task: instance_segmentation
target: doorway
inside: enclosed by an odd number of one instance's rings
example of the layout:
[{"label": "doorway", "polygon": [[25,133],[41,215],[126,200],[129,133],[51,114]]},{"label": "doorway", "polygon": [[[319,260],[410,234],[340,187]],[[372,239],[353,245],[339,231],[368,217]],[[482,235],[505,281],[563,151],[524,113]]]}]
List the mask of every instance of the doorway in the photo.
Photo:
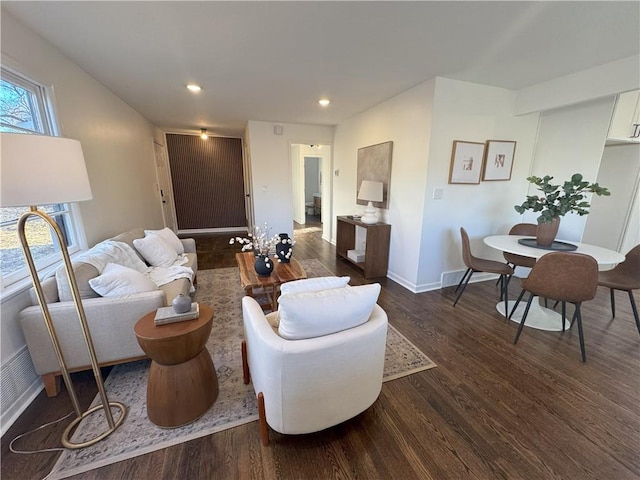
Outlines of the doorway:
[{"label": "doorway", "polygon": [[331,169],[331,146],[314,144],[291,144],[292,190],[294,230],[321,231],[324,239],[330,239],[331,218],[330,205],[331,179],[330,175]]}]

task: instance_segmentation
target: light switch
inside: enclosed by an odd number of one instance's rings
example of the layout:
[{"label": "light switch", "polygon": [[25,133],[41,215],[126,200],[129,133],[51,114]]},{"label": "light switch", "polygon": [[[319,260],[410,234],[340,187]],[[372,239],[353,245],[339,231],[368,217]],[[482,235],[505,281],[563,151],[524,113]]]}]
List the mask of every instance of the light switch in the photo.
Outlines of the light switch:
[{"label": "light switch", "polygon": [[437,200],[441,200],[443,197],[443,189],[441,188],[434,188],[433,193],[433,199]]}]

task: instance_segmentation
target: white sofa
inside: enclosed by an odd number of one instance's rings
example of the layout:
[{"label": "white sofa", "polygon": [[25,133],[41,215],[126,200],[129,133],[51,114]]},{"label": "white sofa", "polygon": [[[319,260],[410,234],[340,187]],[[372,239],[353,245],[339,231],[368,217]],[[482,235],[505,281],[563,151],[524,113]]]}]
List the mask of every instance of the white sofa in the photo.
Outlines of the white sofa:
[{"label": "white sofa", "polygon": [[[306,287],[314,284],[318,278],[283,284],[278,311],[265,315],[256,301],[249,296],[242,299],[245,339],[243,346],[244,383],[252,381],[258,400],[262,444],[267,445],[269,441],[267,425],[277,432],[285,434],[301,434],[319,431],[343,422],[359,414],[371,406],[380,394],[382,385],[388,321],[386,313],[375,303],[381,287],[377,284],[352,287],[336,286],[325,290],[307,291]],[[299,287],[295,284],[303,284],[305,289],[293,291]],[[337,277],[324,277],[321,281]]]},{"label": "white sofa", "polygon": [[[189,294],[192,289],[192,280],[188,278],[178,278],[152,291],[119,296],[100,297],[89,285],[89,281],[99,276],[98,269],[88,263],[74,261],[73,266],[99,364],[103,366],[132,361],[147,357],[139,345],[133,331],[134,325],[141,317],[157,308],[170,305],[173,298],[180,293]],[[64,271],[61,267],[56,271],[56,275],[45,279],[42,283],[46,299],[69,371],[78,371],[92,368],[77,315]],[[30,296],[33,304],[20,312],[20,322],[37,375],[41,375],[48,396],[56,396],[59,392],[61,375],[56,356],[33,288]],[[187,260],[184,266],[190,267],[193,272],[193,284],[197,270],[196,248],[194,239],[180,239]],[[134,240],[145,238],[144,229],[134,229],[110,239],[119,242],[123,242],[135,249]]]}]

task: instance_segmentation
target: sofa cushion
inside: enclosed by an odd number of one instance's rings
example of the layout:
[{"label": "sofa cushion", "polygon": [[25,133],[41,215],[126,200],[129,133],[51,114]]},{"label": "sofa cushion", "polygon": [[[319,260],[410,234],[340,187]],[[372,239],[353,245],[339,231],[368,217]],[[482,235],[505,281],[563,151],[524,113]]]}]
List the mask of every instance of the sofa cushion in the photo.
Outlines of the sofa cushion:
[{"label": "sofa cushion", "polygon": [[[72,262],[72,266],[81,299],[94,298],[99,296],[90,286],[89,281],[99,275],[99,271],[92,265],[84,262]],[[72,301],[73,299],[70,286],[64,264],[56,269],[55,275],[58,291],[58,296],[60,301]]]},{"label": "sofa cushion", "polygon": [[137,251],[134,245],[133,240],[145,237],[144,229],[140,228],[136,228],[129,231],[122,233],[111,239],[112,240],[125,243],[129,245],[135,252],[140,259],[140,260],[145,261],[144,257]]},{"label": "sofa cushion", "polygon": [[166,226],[163,230],[144,230],[145,236],[152,235],[156,235],[160,236],[163,240],[173,247],[178,255],[185,253],[184,245],[173,231]]},{"label": "sofa cushion", "polygon": [[176,250],[159,236],[157,235],[148,235],[143,238],[134,240],[133,242],[135,247],[143,256],[149,265],[157,267],[168,267],[174,264],[178,256]]},{"label": "sofa cushion", "polygon": [[319,277],[299,280],[285,283],[280,286],[282,295],[289,294],[311,292],[344,287],[349,283],[351,277],[345,276],[341,277],[331,276]]},{"label": "sofa cushion", "polygon": [[312,338],[330,334],[358,326],[366,322],[371,314],[380,292],[380,284],[371,284],[358,286],[338,288],[326,290],[282,295],[279,299],[278,318],[279,316],[278,334],[283,338],[292,340]]},{"label": "sofa cushion", "polygon": [[143,274],[133,269],[113,263],[108,263],[101,275],[88,281],[90,285],[100,296],[107,297],[129,295],[153,291],[158,290],[158,286]]}]

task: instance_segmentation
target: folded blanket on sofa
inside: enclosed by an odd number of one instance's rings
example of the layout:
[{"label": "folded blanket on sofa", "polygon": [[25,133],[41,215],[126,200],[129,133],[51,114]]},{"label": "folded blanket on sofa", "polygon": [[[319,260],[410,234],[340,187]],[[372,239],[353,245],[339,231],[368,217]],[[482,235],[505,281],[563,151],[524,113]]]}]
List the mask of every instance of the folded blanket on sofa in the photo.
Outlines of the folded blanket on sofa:
[{"label": "folded blanket on sofa", "polygon": [[112,240],[106,240],[97,244],[86,252],[77,257],[76,261],[87,263],[95,267],[101,274],[108,263],[113,263],[133,269],[144,274],[159,287],[179,278],[187,278],[192,282],[194,272],[190,267],[182,266],[189,261],[184,253],[179,255],[175,263],[168,267],[149,267],[144,263],[130,245],[125,243]]}]

